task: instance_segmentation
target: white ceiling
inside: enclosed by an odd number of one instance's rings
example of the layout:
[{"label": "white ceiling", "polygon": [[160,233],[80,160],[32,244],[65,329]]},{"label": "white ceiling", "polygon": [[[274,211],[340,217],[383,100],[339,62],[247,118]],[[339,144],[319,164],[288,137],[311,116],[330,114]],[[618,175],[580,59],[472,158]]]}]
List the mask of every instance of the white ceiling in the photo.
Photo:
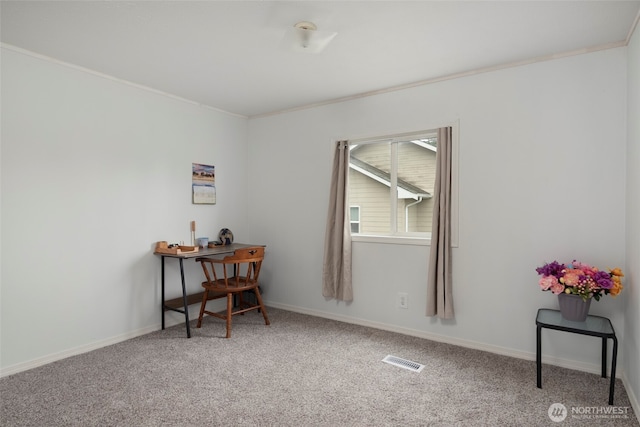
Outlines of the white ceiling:
[{"label": "white ceiling", "polygon": [[[2,43],[7,47],[33,52],[236,114],[255,116],[480,70],[625,44],[638,19],[640,0],[616,1],[241,1],[4,1],[0,3]],[[294,53],[282,48],[281,40],[286,29],[300,21],[312,21],[322,30],[339,32],[331,43],[321,54]]]}]

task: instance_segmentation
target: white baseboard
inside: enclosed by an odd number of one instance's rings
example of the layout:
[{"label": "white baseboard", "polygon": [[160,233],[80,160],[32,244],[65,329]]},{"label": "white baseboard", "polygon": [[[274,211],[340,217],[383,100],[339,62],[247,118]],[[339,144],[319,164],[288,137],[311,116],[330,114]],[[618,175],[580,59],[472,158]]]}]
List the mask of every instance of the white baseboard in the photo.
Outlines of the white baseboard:
[{"label": "white baseboard", "polygon": [[[271,302],[265,300],[265,305],[276,308],[299,313],[373,328],[402,334],[444,343],[488,352],[526,360],[536,361],[536,354],[532,352],[526,352],[464,339],[455,338],[443,335],[435,334],[423,331],[386,324],[317,310],[309,309],[283,304]],[[577,362],[573,360],[544,356],[543,354],[543,363],[590,373],[601,374],[601,365],[581,362]],[[616,373],[616,378],[622,378],[623,372],[619,364]]]},{"label": "white baseboard", "polygon": [[97,341],[56,353],[51,354],[24,362],[13,365],[0,369],[0,378],[22,372],[73,356],[85,353],[134,338],[140,336],[147,334],[156,330],[160,329],[160,325],[140,329],[117,336]]},{"label": "white baseboard", "polygon": [[[435,334],[413,329],[400,327],[337,314],[323,311],[308,309],[290,305],[271,302],[264,300],[265,305],[276,308],[299,313],[373,328],[431,340],[435,341],[512,357],[527,360],[536,361],[536,354],[531,352],[525,352],[497,346]],[[543,356],[543,363],[566,368],[601,375],[601,365],[585,363],[561,358]],[[640,407],[638,398],[628,384],[628,380],[624,371],[618,365],[616,372],[616,378],[621,378],[636,417],[640,420]]]},{"label": "white baseboard", "polygon": [[[102,340],[97,341],[60,352],[48,355],[6,367],[0,369],[0,378],[22,372],[60,360],[73,356],[85,353],[147,334],[161,329],[161,323],[159,323],[120,335]],[[165,328],[181,324],[184,324],[184,316],[181,314],[173,316],[171,311],[165,312]],[[191,305],[189,308],[189,316],[190,320],[198,319],[200,305]]]},{"label": "white baseboard", "polygon": [[[316,310],[283,304],[265,301],[265,305],[274,308],[363,326],[454,345],[522,359],[535,361],[535,353],[520,351],[473,341],[460,339],[392,325]],[[41,366],[76,355],[84,353],[121,342],[162,329],[159,324],[121,335],[35,359],[0,369],[0,378]],[[596,374],[600,374],[602,367],[598,364],[589,364],[566,359],[543,356],[543,362],[552,365]],[[622,369],[617,369],[616,377],[622,379],[633,409],[640,422],[640,406],[637,398],[628,384],[628,380]],[[175,326],[185,321],[167,316],[165,323],[165,327]],[[190,319],[197,318],[197,313],[194,318],[190,309]]]},{"label": "white baseboard", "polygon": [[[102,340],[97,341],[60,352],[48,355],[6,367],[0,369],[0,378],[25,371],[73,356],[85,353],[147,334],[161,329],[161,323],[159,323],[120,335]],[[165,312],[165,328],[185,323],[183,314],[172,316],[170,311]],[[189,307],[189,319],[193,320],[198,318],[199,310],[199,306],[193,305]]]},{"label": "white baseboard", "polygon": [[622,380],[633,410],[639,423],[640,423],[640,406],[638,398],[633,391],[629,384],[629,381],[626,374],[622,376]]}]

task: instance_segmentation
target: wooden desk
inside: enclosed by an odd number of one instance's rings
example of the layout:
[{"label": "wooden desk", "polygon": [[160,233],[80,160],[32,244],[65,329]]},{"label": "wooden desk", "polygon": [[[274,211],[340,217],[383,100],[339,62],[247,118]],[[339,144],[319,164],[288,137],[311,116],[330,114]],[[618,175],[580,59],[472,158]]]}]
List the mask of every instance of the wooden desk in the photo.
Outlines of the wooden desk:
[{"label": "wooden desk", "polygon": [[537,387],[542,388],[541,373],[541,329],[545,328],[572,333],[597,337],[602,339],[601,350],[601,378],[607,378],[607,339],[613,339],[613,347],[608,405],[613,405],[614,399],[614,390],[616,375],[617,349],[618,344],[614,329],[609,319],[601,316],[588,315],[586,320],[582,322],[570,321],[563,318],[558,310],[544,309],[539,309],[537,314],[536,321],[537,330],[536,347]]},{"label": "wooden desk", "polygon": [[[202,257],[213,257],[232,253],[237,249],[245,247],[258,246],[265,246],[259,245],[236,243],[229,245],[222,245],[211,248],[201,249],[197,252],[182,254],[173,254],[153,252],[161,257],[161,293],[162,329],[165,330],[165,311],[169,310],[185,314],[185,322],[188,339],[191,337],[189,321],[188,306],[197,302],[201,302],[204,292],[187,295],[186,289],[183,260],[188,259]],[[180,268],[182,291],[182,296],[171,300],[165,301],[165,258],[174,258],[178,259]],[[226,296],[226,294],[213,295],[208,299],[214,299]]]}]

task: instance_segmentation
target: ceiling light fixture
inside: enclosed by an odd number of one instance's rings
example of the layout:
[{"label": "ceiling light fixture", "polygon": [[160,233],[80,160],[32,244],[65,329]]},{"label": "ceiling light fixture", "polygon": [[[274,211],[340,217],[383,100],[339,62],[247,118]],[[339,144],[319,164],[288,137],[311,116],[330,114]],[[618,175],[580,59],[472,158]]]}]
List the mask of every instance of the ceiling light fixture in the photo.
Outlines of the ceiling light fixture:
[{"label": "ceiling light fixture", "polygon": [[288,29],[284,36],[283,42],[286,47],[292,51],[310,53],[320,53],[337,34],[336,32],[318,31],[316,25],[311,22],[303,21],[297,23],[292,27]]}]

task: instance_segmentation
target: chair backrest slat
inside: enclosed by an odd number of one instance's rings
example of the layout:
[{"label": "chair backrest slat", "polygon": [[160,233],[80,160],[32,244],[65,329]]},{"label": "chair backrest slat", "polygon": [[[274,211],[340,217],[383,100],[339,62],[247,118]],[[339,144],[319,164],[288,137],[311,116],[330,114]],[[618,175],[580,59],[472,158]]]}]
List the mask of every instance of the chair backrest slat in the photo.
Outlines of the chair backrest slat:
[{"label": "chair backrest slat", "polygon": [[[198,258],[197,261],[200,261],[206,278],[208,282],[224,282],[226,288],[235,287],[246,286],[252,283],[257,283],[262,262],[264,258],[264,247],[247,247],[238,249],[231,255],[226,256],[222,259],[218,258]],[[222,265],[222,275],[219,276],[215,266]],[[229,273],[227,266],[232,267],[235,274],[233,278]],[[207,266],[207,264],[213,273],[209,273]],[[241,274],[244,269],[245,274]],[[232,280],[231,287],[229,281]]]}]

